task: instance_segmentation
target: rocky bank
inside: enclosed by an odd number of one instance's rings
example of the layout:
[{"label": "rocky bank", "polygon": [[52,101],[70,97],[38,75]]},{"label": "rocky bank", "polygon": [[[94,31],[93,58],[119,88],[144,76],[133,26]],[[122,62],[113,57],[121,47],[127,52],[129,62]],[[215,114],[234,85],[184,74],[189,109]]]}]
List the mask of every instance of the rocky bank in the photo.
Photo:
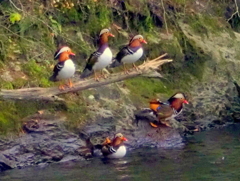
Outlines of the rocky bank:
[{"label": "rocky bank", "polygon": [[[162,148],[184,147],[184,137],[190,135],[195,132],[239,122],[240,118],[240,98],[240,89],[238,85],[240,81],[239,71],[240,59],[238,48],[240,44],[240,34],[234,31],[222,21],[216,21],[218,31],[208,24],[201,20],[201,13],[212,13],[208,1],[189,1],[188,6],[184,6],[188,11],[183,22],[180,17],[182,9],[175,3],[167,2],[165,7],[168,13],[168,20],[175,32],[157,33],[160,29],[150,30],[152,25],[147,16],[153,17],[156,28],[163,28],[164,21],[162,7],[159,2],[149,1],[143,13],[139,7],[127,9],[129,5],[121,1],[111,1],[111,7],[118,4],[118,8],[111,10],[123,18],[123,27],[118,34],[121,40],[126,34],[125,30],[136,26],[136,19],[144,24],[146,36],[150,43],[146,49],[146,56],[153,57],[163,52],[167,52],[174,61],[168,65],[164,65],[160,70],[163,77],[158,79],[138,77],[132,80],[113,84],[81,92],[78,99],[84,103],[81,113],[85,120],[78,124],[72,132],[66,128],[66,123],[71,122],[71,117],[67,117],[61,114],[45,111],[24,118],[22,128],[23,132],[19,136],[9,137],[0,137],[0,170],[2,171],[13,168],[20,168],[35,165],[44,166],[50,163],[79,160],[84,160],[93,156],[86,144],[86,139],[89,138],[93,144],[101,143],[106,136],[112,137],[117,131],[123,133],[128,139],[127,147],[130,152],[139,147],[146,146]],[[148,106],[148,100],[156,96],[165,101],[174,91],[184,91],[190,104],[186,106],[181,115],[171,122],[173,128],[161,127],[154,129],[149,126],[148,121],[153,118],[141,110]],[[83,40],[81,30],[73,30],[78,36],[72,36]],[[127,23],[127,18],[133,18],[133,25]],[[87,41],[84,41],[85,54],[89,53],[86,47]],[[229,6],[228,13],[233,12],[234,6]],[[188,21],[192,17],[197,17],[199,21]],[[6,81],[9,74],[3,74]],[[101,156],[97,151],[95,156]],[[42,73],[41,77],[48,76]],[[105,6],[100,6],[106,11]],[[31,64],[30,68],[37,65]],[[80,106],[76,103],[75,107]]]}]

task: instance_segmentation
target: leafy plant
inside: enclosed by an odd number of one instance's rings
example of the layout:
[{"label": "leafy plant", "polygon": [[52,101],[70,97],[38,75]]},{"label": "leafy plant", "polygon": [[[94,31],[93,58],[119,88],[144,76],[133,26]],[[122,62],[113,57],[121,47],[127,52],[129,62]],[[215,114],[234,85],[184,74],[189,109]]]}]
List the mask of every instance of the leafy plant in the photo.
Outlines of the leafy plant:
[{"label": "leafy plant", "polygon": [[53,28],[54,32],[52,32],[56,35],[57,35],[62,32],[62,27],[60,23],[58,23],[55,19],[54,20],[52,16],[49,16],[49,20],[51,21],[51,27]]},{"label": "leafy plant", "polygon": [[9,19],[12,24],[14,24],[16,22],[20,21],[22,18],[21,14],[17,13],[11,13]]}]

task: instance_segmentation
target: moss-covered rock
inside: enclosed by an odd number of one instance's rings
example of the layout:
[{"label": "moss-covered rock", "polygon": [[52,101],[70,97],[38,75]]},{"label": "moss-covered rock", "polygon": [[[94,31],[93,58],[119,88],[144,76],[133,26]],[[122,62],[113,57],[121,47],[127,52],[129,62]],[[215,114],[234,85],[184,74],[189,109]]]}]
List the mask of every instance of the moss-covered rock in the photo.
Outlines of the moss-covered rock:
[{"label": "moss-covered rock", "polygon": [[[239,35],[233,32],[228,23],[233,25],[237,17],[227,22],[223,19],[233,10],[235,5],[229,5],[229,1],[209,1],[173,0],[162,3],[155,0],[142,0],[137,2],[132,0],[120,1],[96,1],[90,0],[83,2],[78,2],[74,0],[64,1],[35,1],[31,3],[24,3],[24,11],[27,15],[22,12],[18,12],[11,6],[9,1],[3,0],[0,5],[1,21],[0,25],[5,28],[0,28],[0,73],[0,88],[14,89],[16,88],[37,86],[44,87],[55,86],[56,84],[49,82],[48,79],[56,62],[52,58],[53,54],[58,46],[69,45],[76,54],[77,71],[81,72],[85,65],[85,61],[96,48],[98,33],[103,28],[111,27],[116,37],[109,42],[111,48],[115,54],[120,47],[128,43],[131,36],[135,34],[141,34],[148,40],[148,45],[144,45],[145,57],[151,59],[167,52],[169,57],[173,59],[173,62],[161,68],[163,78],[158,79],[139,77],[115,84],[119,87],[113,89],[106,86],[99,88],[101,94],[96,89],[84,91],[80,93],[66,95],[67,102],[65,106],[55,105],[50,105],[49,109],[58,109],[71,120],[66,123],[67,127],[74,130],[88,121],[93,121],[98,118],[97,108],[105,115],[118,118],[126,114],[126,109],[122,105],[126,104],[133,109],[144,107],[148,105],[148,100],[155,97],[166,99],[177,91],[184,91],[191,97],[197,97],[198,89],[206,85],[218,85],[233,80],[239,81],[238,68],[238,62],[239,52],[237,51]],[[23,117],[33,113],[42,107],[37,104],[24,104],[25,108],[22,114],[12,114],[12,112],[18,113],[15,102],[5,106],[2,117],[3,126],[8,119],[17,121]],[[220,90],[219,96],[225,95],[226,91]],[[16,20],[16,13],[20,14]],[[119,68],[112,71],[120,71]],[[226,10],[226,6],[231,9]],[[5,103],[1,103],[3,108]],[[117,102],[111,101],[116,99]]]}]

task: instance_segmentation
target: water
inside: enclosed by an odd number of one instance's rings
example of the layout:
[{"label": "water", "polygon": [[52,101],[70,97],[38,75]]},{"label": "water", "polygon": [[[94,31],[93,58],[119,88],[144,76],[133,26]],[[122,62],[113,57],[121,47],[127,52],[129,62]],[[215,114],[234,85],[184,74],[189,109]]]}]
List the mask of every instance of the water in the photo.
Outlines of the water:
[{"label": "water", "polygon": [[42,168],[36,167],[21,169],[15,169],[0,173],[0,180],[3,181],[72,181],[80,180],[87,181],[95,180],[100,181],[106,181],[121,180],[126,181],[130,180],[137,181],[163,180],[190,181],[195,180],[199,181],[203,180],[230,181],[240,180],[240,174],[239,170],[240,166],[240,125],[232,125],[227,127],[220,129],[197,133],[192,137],[188,138],[186,146],[182,148],[167,149],[144,148],[138,149],[128,153],[126,157],[120,160],[111,160],[107,162],[99,158],[95,158],[90,161],[55,164]]}]

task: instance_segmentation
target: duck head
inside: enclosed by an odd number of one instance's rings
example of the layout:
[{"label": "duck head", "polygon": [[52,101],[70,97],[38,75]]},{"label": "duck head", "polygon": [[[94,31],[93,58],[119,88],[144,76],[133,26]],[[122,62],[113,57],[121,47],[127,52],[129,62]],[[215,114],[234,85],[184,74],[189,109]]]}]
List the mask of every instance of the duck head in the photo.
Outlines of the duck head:
[{"label": "duck head", "polygon": [[142,46],[140,45],[143,43],[147,44],[146,40],[144,39],[142,35],[138,35],[134,36],[131,40],[130,39],[129,46],[134,47]]},{"label": "duck head", "polygon": [[109,29],[104,29],[102,30],[101,31],[99,35],[99,44],[102,45],[108,42],[108,38],[109,36],[114,37],[115,37],[112,33],[111,34]]},{"label": "duck head", "polygon": [[183,94],[185,93],[177,92],[179,93],[175,93],[172,97],[170,97],[168,101],[171,106],[172,107],[176,110],[178,111],[182,109],[183,104],[189,104],[189,102],[187,100],[185,95]]},{"label": "duck head", "polygon": [[65,46],[62,47],[61,47],[55,52],[54,56],[54,60],[58,59],[59,61],[63,61],[68,60],[70,55],[75,55],[71,50],[69,47]]},{"label": "duck head", "polygon": [[112,143],[112,146],[116,146],[121,145],[124,141],[128,141],[121,133],[117,133],[112,141],[111,145]]}]

